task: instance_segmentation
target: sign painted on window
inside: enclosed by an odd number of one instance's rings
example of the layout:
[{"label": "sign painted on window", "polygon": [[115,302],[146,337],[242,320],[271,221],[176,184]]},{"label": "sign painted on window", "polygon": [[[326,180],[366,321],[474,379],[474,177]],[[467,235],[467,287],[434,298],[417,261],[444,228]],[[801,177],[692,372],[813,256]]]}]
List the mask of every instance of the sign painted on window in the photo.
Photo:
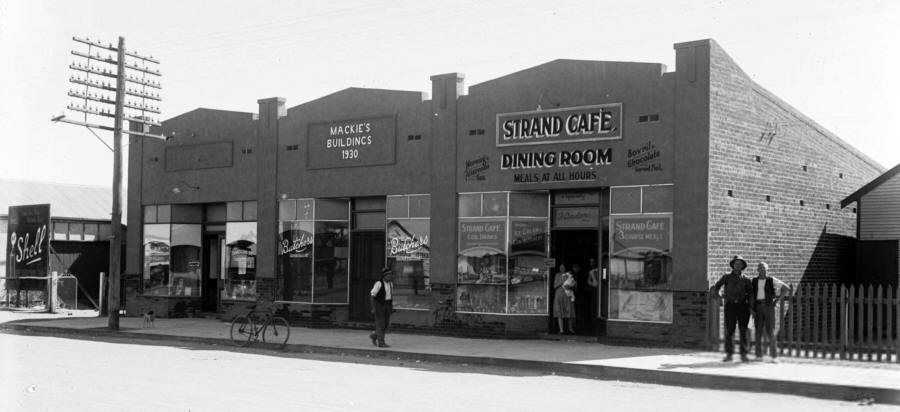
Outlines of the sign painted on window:
[{"label": "sign painted on window", "polygon": [[467,253],[471,253],[474,255],[480,253],[505,253],[506,220],[475,220],[473,221],[463,221],[459,222],[459,249],[460,253],[468,256]]},{"label": "sign painted on window", "polygon": [[622,137],[621,122],[622,107],[621,103],[511,113],[497,114],[497,126],[496,143],[498,147],[535,144],[544,144],[618,139]]},{"label": "sign painted on window", "polygon": [[599,207],[568,207],[566,208],[558,208],[554,209],[554,227],[598,227],[600,219]]},{"label": "sign painted on window", "polygon": [[402,260],[420,260],[430,258],[429,234],[429,221],[424,219],[398,219],[388,221],[387,228],[387,257]]},{"label": "sign painted on window", "polygon": [[9,206],[8,243],[6,252],[8,277],[15,278],[28,276],[43,277],[49,274],[50,239],[47,229],[51,227],[50,218],[50,204],[45,204],[35,205]]},{"label": "sign painted on window", "polygon": [[644,256],[648,254],[665,254],[671,252],[672,236],[672,216],[649,216],[645,215],[625,216],[618,216],[612,215],[611,224],[612,251],[614,255],[636,256]]},{"label": "sign painted on window", "polygon": [[313,123],[308,126],[307,164],[309,169],[318,169],[395,164],[396,130],[396,117],[392,115],[379,117],[331,122]]}]

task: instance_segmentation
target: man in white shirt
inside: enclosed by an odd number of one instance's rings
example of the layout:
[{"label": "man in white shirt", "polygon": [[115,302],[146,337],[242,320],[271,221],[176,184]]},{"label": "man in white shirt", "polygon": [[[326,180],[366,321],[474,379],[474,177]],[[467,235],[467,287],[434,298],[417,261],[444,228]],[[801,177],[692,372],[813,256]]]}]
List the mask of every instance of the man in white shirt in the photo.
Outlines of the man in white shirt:
[{"label": "man in white shirt", "polygon": [[385,266],[382,270],[382,279],[375,282],[370,294],[372,306],[371,312],[374,316],[375,320],[375,332],[369,335],[373,345],[384,348],[390,347],[385,342],[385,335],[390,323],[390,317],[393,310],[392,303],[393,288],[392,277],[392,268]]},{"label": "man in white shirt", "polygon": [[762,341],[763,333],[768,340],[770,355],[774,363],[777,358],[777,343],[774,335],[775,313],[775,307],[778,301],[790,291],[789,287],[783,282],[773,276],[768,276],[768,264],[760,261],[757,267],[758,276],[752,280],[752,293],[753,299],[752,304],[755,328],[755,339],[756,343],[755,354],[757,360],[761,360],[763,355],[763,346]]}]

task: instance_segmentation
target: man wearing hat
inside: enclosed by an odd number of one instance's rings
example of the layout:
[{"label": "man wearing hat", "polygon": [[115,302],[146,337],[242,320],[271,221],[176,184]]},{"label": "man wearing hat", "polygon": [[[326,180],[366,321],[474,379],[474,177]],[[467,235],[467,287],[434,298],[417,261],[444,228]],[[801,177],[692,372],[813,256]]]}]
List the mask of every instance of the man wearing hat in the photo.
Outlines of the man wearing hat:
[{"label": "man wearing hat", "polygon": [[381,279],[375,282],[370,294],[372,305],[371,313],[374,315],[376,328],[374,333],[369,335],[373,345],[385,348],[390,347],[385,342],[385,335],[390,323],[390,317],[393,310],[392,303],[393,288],[392,277],[392,270],[389,266],[381,269]]},{"label": "man wearing hat", "polygon": [[725,349],[726,355],[723,361],[728,362],[732,360],[733,352],[733,336],[736,324],[739,329],[740,352],[741,360],[745,362],[749,360],[747,356],[748,350],[748,326],[750,315],[750,297],[752,293],[751,279],[741,273],[747,266],[746,261],[740,256],[735,256],[730,260],[731,272],[721,277],[711,289],[710,293],[718,294],[721,287],[725,287],[724,297],[725,303],[724,310],[725,330]]}]

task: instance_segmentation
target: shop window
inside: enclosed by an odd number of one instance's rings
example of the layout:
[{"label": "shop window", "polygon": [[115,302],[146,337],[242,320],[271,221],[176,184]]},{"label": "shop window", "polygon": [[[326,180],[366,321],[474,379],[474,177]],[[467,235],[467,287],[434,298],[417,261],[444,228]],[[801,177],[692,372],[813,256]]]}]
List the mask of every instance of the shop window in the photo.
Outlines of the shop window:
[{"label": "shop window", "polygon": [[430,234],[430,219],[424,218],[397,218],[387,220],[386,235],[386,252],[387,266],[393,270],[394,291],[393,300],[394,307],[409,309],[425,309],[431,307]]},{"label": "shop window", "polygon": [[547,218],[529,219],[520,218],[510,220],[509,251],[509,260],[510,276],[508,290],[509,314],[547,314],[548,273],[545,264],[548,247]]},{"label": "shop window", "polygon": [[171,260],[170,264],[171,276],[169,286],[169,296],[191,296],[196,297],[200,296],[201,254],[201,224],[173,224],[171,228],[171,244],[170,248]]},{"label": "shop window", "polygon": [[257,201],[248,201],[244,202],[243,201],[242,221],[257,221],[257,209],[258,205]]},{"label": "shop window", "polygon": [[353,230],[383,230],[385,222],[385,214],[382,212],[355,212],[353,216]]},{"label": "shop window", "polygon": [[641,213],[641,187],[613,187],[611,190],[611,208],[610,213]]},{"label": "shop window", "polygon": [[[349,271],[348,267],[349,247],[349,201],[328,199],[297,199],[279,201],[279,217],[284,218],[296,218],[296,220],[283,220],[279,222],[279,239],[277,263],[276,294],[278,300],[311,303],[335,303],[346,304],[348,300]],[[363,218],[365,225],[376,225],[379,231],[384,229],[384,212],[377,213],[377,224],[371,223],[372,219]],[[384,207],[383,199],[380,208]]]},{"label": "shop window", "polygon": [[283,200],[279,202],[279,221],[291,221],[297,219],[297,202],[294,200]]},{"label": "shop window", "polygon": [[459,195],[459,217],[481,217],[481,193],[467,193]]},{"label": "shop window", "polygon": [[226,205],[226,221],[231,222],[237,222],[242,220],[243,214],[243,202],[228,202]]},{"label": "shop window", "polygon": [[315,199],[315,220],[339,220],[346,221],[349,217],[349,203],[347,200],[337,199]]},{"label": "shop window", "polygon": [[409,196],[388,196],[386,203],[386,214],[388,218],[397,217],[408,217],[410,207]]},{"label": "shop window", "polygon": [[513,192],[509,194],[509,202],[510,216],[524,216],[547,217],[548,213],[548,194],[544,192],[539,192],[535,193],[529,192]]},{"label": "shop window", "polygon": [[[526,193],[492,192],[460,195],[460,218],[458,222],[458,257],[456,307],[457,311],[466,312],[508,314],[547,314],[547,285],[548,273],[544,265],[548,249],[548,220],[547,215],[549,198],[546,192]],[[463,204],[473,205],[477,202],[485,206],[480,208],[469,207],[466,213],[482,212],[473,216],[463,216]],[[510,218],[505,211],[512,210],[515,203],[515,211],[524,215]]]},{"label": "shop window", "polygon": [[67,240],[68,228],[68,223],[56,222],[53,225],[53,240]]},{"label": "shop window", "polygon": [[671,214],[658,214],[648,215],[635,214],[631,215],[610,215],[610,258],[609,263],[610,285],[610,302],[609,313],[611,319],[637,321],[672,322],[672,310],[671,275],[672,219]]},{"label": "shop window", "polygon": [[144,224],[143,229],[143,259],[142,294],[156,296],[164,296],[168,294],[168,287],[170,283],[170,224]]},{"label": "shop window", "polygon": [[660,185],[658,186],[648,186],[642,188],[642,213],[662,213],[671,212],[673,209],[673,185]]},{"label": "shop window", "polygon": [[157,205],[157,223],[171,223],[171,205]]},{"label": "shop window", "polygon": [[313,294],[315,303],[348,303],[348,273],[349,229],[347,221],[317,221],[315,225],[313,279]]},{"label": "shop window", "polygon": [[278,256],[279,273],[283,283],[280,298],[287,301],[312,302],[312,275],[314,227],[314,221],[292,221],[280,222]]},{"label": "shop window", "polygon": [[158,223],[157,212],[157,205],[150,205],[148,206],[144,206],[144,216],[143,223]]},{"label": "shop window", "polygon": [[500,192],[498,193],[484,193],[482,197],[482,216],[507,216],[508,212],[507,204],[508,200],[508,192]]},{"label": "shop window", "polygon": [[227,220],[227,216],[226,205],[222,203],[217,203],[213,204],[209,204],[205,205],[205,221],[208,222],[216,222],[214,223],[224,222]]},{"label": "shop window", "polygon": [[413,195],[409,197],[409,217],[415,218],[420,217],[430,217],[431,208],[430,195]]},{"label": "shop window", "polygon": [[226,273],[225,286],[222,292],[224,299],[245,300],[256,300],[257,296],[256,263],[257,243],[257,222],[227,222],[226,227]]},{"label": "shop window", "polygon": [[183,204],[179,205],[171,205],[171,222],[176,223],[198,223],[202,222],[203,206],[198,204]]}]

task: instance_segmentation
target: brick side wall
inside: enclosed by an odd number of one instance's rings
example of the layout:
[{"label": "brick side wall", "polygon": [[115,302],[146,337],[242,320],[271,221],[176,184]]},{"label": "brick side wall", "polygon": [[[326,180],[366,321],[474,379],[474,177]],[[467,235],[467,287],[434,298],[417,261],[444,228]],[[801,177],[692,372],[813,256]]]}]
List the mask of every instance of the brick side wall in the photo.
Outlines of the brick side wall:
[{"label": "brick side wall", "polygon": [[710,62],[710,97],[709,270],[710,283],[727,271],[729,256],[740,254],[751,261],[750,274],[755,275],[755,261],[766,260],[774,274],[789,283],[839,281],[852,273],[856,216],[852,208],[840,209],[840,200],[880,174],[880,167],[753,82],[718,45],[711,41]]}]

